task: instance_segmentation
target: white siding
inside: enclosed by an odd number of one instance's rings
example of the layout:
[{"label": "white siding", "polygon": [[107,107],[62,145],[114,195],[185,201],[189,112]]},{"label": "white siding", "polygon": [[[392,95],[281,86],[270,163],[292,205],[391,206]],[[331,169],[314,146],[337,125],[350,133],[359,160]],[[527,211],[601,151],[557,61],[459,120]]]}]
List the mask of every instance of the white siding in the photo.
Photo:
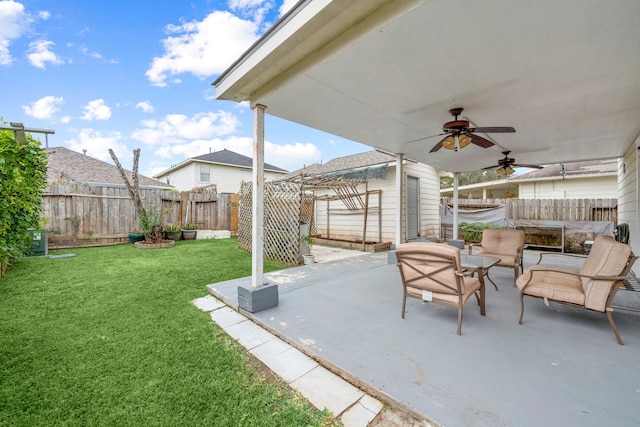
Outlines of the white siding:
[{"label": "white siding", "polygon": [[[439,233],[439,176],[431,166],[406,162],[403,177],[405,191],[402,200],[402,240],[406,240],[406,176],[419,177],[420,211],[420,220],[419,229],[422,237],[437,237]],[[315,215],[317,232],[324,237],[353,241],[362,239],[364,215],[362,211],[354,213],[349,211],[341,201],[334,201],[330,202],[331,216],[327,218],[327,201],[317,201]],[[385,180],[373,179],[368,182],[368,190],[381,190],[381,242],[393,242],[395,238],[395,217],[396,213],[395,184],[395,165],[390,165]],[[379,241],[378,230],[378,213],[369,213],[368,217],[366,241]],[[378,195],[373,193],[370,197],[369,204],[371,210],[378,207]],[[364,183],[357,189],[362,192],[366,191]],[[331,194],[326,191],[318,191],[316,195]]]},{"label": "white siding", "polygon": [[190,163],[176,170],[174,170],[167,174],[158,176],[158,180],[165,183],[168,183],[180,191],[190,191],[194,186],[195,174],[199,172],[199,165],[196,169],[196,163]]},{"label": "white siding", "polygon": [[[165,183],[169,177],[170,184],[180,191],[188,191],[196,187],[201,187],[216,184],[218,193],[235,193],[239,192],[242,181],[250,181],[252,178],[252,169],[248,168],[196,162],[192,162],[165,175],[158,176],[158,179]],[[209,166],[210,178],[209,182],[200,181],[200,165],[205,165]],[[265,171],[265,181],[269,181],[281,178],[284,173],[278,173]]]},{"label": "white siding", "polygon": [[[630,145],[623,157],[619,162],[618,189],[618,223],[628,223],[630,231],[630,238],[629,242],[635,254],[639,253],[640,232],[638,226],[638,214],[639,210],[638,197],[638,175],[640,171],[638,168],[638,151],[635,145],[640,143],[640,137],[635,144]],[[633,267],[636,273],[640,272],[640,267],[637,262]]]},{"label": "white siding", "polygon": [[[418,177],[420,185],[419,189],[420,195],[420,234],[422,238],[431,237],[438,237],[440,233],[439,192],[440,179],[438,173],[433,167],[420,163],[415,163],[407,162],[404,169],[405,175]],[[406,239],[406,228],[403,232],[403,238]],[[406,225],[406,211],[403,216]],[[406,190],[404,193],[406,199]],[[405,200],[404,206],[407,205]]]},{"label": "white siding", "polygon": [[618,181],[616,175],[606,176],[562,179],[544,180],[519,184],[519,198],[526,199],[549,199],[558,198],[571,199],[594,198],[616,198],[618,187]]}]

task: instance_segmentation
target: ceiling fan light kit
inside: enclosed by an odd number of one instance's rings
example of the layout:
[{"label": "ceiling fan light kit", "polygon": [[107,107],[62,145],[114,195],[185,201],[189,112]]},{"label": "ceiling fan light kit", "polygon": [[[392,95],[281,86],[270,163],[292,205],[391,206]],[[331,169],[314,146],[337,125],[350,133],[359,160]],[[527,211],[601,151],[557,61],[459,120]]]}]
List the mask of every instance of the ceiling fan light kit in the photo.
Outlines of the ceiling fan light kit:
[{"label": "ceiling fan light kit", "polygon": [[508,176],[514,173],[515,171],[511,166],[507,166],[505,167],[501,167],[497,169],[496,170],[497,173],[503,176]]},{"label": "ceiling fan light kit", "polygon": [[[542,166],[536,165],[526,164],[522,164],[516,163],[514,158],[509,158],[510,151],[503,151],[502,153],[505,157],[498,160],[498,167],[496,170],[497,173],[503,176],[508,176],[514,173],[515,171],[512,166],[519,167],[524,167],[529,168],[542,169]],[[496,166],[492,166],[481,169],[486,170],[496,168]]]},{"label": "ceiling fan light kit", "polygon": [[449,136],[445,138],[442,142],[442,146],[446,149],[457,151],[468,146],[472,142],[472,138],[470,136],[463,134],[459,135],[455,134],[453,136]]}]

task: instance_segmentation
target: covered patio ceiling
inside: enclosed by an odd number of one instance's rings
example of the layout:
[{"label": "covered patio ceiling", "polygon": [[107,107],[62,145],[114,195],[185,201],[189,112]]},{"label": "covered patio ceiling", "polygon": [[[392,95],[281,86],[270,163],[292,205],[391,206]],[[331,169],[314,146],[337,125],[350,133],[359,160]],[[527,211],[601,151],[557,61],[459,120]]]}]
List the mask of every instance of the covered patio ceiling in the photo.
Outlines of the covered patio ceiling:
[{"label": "covered patio ceiling", "polygon": [[[263,104],[267,113],[392,153],[404,153],[408,157],[450,172],[474,171],[497,164],[505,149],[518,163],[539,164],[620,157],[640,133],[640,3],[636,0],[585,0],[512,2],[508,0],[465,1],[461,0],[302,0],[215,82],[217,98]],[[444,149],[432,153],[428,152],[442,137],[424,138],[441,133],[442,124],[453,119],[448,111],[455,107],[464,107],[463,115],[474,126],[513,126],[517,133],[481,134],[497,144],[485,149],[472,145],[456,152]]]}]

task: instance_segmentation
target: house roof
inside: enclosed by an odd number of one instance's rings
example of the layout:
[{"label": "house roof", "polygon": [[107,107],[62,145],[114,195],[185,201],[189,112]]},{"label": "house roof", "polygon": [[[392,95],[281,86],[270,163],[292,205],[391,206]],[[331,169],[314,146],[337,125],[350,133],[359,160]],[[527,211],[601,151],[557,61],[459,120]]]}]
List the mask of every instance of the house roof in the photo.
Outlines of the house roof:
[{"label": "house roof", "polygon": [[301,174],[308,175],[316,175],[351,169],[359,168],[393,162],[397,159],[394,156],[374,150],[336,158],[322,164],[316,163],[289,173],[284,178],[290,178]]},{"label": "house roof", "polygon": [[[154,175],[154,177],[162,176],[174,170],[179,169],[188,164],[194,162],[206,162],[232,166],[236,167],[251,168],[253,167],[253,159],[227,149],[222,150],[190,158],[158,174]],[[266,171],[286,173],[286,170],[268,163],[263,164]]]},{"label": "house roof", "polygon": [[[69,180],[90,184],[115,184],[121,186],[125,186],[122,178],[116,166],[105,162],[63,147],[53,147],[44,149],[47,154],[48,158],[47,181],[50,183]],[[140,187],[154,187],[171,189],[174,187],[160,181],[138,174]],[[128,179],[132,180],[132,175],[130,171],[125,171]]]},{"label": "house roof", "polygon": [[556,178],[579,177],[609,175],[617,175],[618,162],[617,159],[611,159],[607,160],[601,160],[578,162],[573,162],[549,165],[541,169],[532,171],[510,178],[510,181],[535,180]]},{"label": "house roof", "polygon": [[[402,153],[415,160],[451,172],[475,171],[495,164],[502,151],[511,150],[511,157],[533,164],[615,158],[623,155],[640,133],[640,55],[629,53],[638,51],[640,36],[640,2],[629,0],[609,2],[570,0],[553,3],[553,7],[541,7],[539,2],[512,2],[501,0],[474,2],[411,0],[383,1],[301,0],[214,82],[217,98],[267,106],[266,113],[393,153]],[[474,127],[513,126],[517,132],[481,134],[496,144],[486,149],[473,144],[457,152],[444,149],[429,151],[439,140],[428,138],[442,133],[443,124],[453,119],[448,110],[457,107],[465,107],[461,118]]]}]

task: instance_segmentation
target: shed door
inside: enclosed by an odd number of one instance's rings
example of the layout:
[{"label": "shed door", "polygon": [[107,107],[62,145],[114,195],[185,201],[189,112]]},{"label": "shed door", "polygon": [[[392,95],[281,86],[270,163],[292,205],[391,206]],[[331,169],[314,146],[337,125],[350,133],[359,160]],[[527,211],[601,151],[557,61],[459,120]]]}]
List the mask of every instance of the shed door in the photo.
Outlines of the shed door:
[{"label": "shed door", "polygon": [[419,196],[418,185],[419,181],[418,178],[412,177],[407,177],[407,230],[408,234],[407,238],[411,239],[419,237]]}]

